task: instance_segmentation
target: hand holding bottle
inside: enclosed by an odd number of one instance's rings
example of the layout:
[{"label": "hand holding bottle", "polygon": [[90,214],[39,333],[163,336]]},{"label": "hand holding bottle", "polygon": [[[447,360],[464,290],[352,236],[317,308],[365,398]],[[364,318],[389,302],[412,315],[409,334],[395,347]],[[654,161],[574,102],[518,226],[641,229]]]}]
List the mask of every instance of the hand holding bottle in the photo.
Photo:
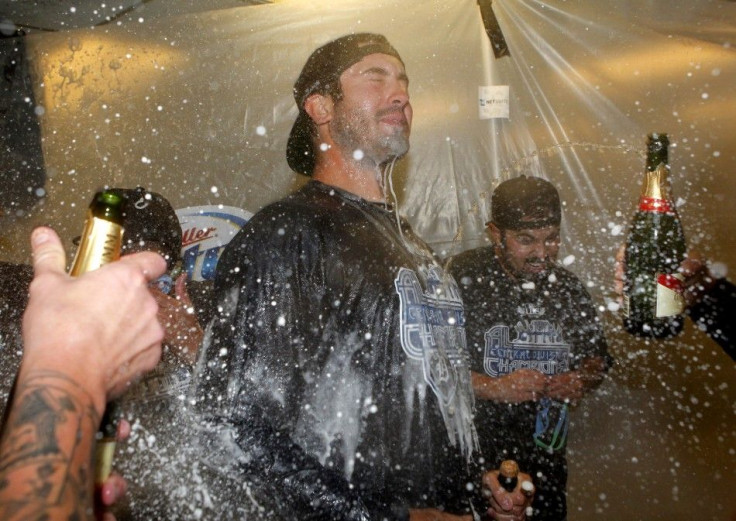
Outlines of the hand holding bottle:
[{"label": "hand holding bottle", "polygon": [[502,469],[486,472],[482,479],[484,497],[488,500],[489,508],[485,514],[491,519],[499,521],[523,521],[530,515],[532,502],[534,498],[535,489],[530,475],[522,472],[517,472],[515,486],[511,491],[507,491],[498,479]]},{"label": "hand holding bottle", "polygon": [[[707,263],[697,250],[689,250],[677,269],[677,273],[681,275],[685,310],[698,303],[702,298],[717,282],[717,277],[711,273]],[[622,244],[617,251],[615,258],[614,291],[619,303],[622,303],[625,272],[625,257],[626,245]]]},{"label": "hand holding bottle", "polygon": [[[156,317],[157,306],[148,289],[148,282],[165,271],[165,261],[156,253],[143,253],[127,256],[119,261],[76,280],[64,272],[65,254],[58,237],[53,230],[44,227],[35,229],[32,235],[35,277],[29,289],[30,296],[23,322],[24,360],[40,357],[38,367],[45,362],[54,365],[60,360],[84,360],[84,363],[70,367],[69,371],[76,369],[83,380],[97,399],[96,408],[100,414],[104,408],[105,399],[120,395],[126,388],[131,379],[153,367],[160,357],[160,344],[164,332]],[[37,345],[45,346],[53,341],[57,349],[36,349]]]},{"label": "hand holding bottle", "polygon": [[[5,484],[0,494],[0,518],[7,520],[37,518],[88,518],[92,507],[91,458],[95,435],[106,400],[126,388],[131,379],[154,366],[160,357],[163,330],[156,318],[157,307],[148,290],[148,283],[165,271],[165,260],[153,253],[136,254],[75,278],[65,272],[65,253],[59,237],[49,228],[41,227],[33,231],[32,240],[35,275],[29,289],[29,301],[23,317],[24,353],[1,445],[0,458],[3,462],[0,479]],[[106,481],[107,493],[103,501],[107,504],[120,493],[121,480],[116,478],[113,483]]]}]

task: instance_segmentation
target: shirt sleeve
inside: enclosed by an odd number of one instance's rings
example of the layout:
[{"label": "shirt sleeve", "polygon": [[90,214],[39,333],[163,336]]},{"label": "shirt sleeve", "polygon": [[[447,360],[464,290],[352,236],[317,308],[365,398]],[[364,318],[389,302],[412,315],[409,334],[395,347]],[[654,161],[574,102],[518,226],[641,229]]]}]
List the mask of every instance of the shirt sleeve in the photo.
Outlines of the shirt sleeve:
[{"label": "shirt sleeve", "polygon": [[732,283],[725,279],[719,279],[713,288],[706,294],[699,303],[691,307],[688,313],[695,324],[721,346],[728,355],[736,361],[736,350],[734,343],[736,332],[734,328],[736,324],[733,318],[736,311],[736,286]]}]

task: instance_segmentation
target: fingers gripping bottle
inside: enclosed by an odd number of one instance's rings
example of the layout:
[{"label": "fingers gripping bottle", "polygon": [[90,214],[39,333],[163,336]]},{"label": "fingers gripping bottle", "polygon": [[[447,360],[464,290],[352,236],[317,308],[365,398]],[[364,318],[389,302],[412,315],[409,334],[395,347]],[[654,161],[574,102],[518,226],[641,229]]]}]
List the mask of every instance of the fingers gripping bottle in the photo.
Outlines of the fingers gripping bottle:
[{"label": "fingers gripping bottle", "polygon": [[[119,195],[105,190],[96,193],[89,207],[84,228],[79,246],[70,270],[70,275],[75,276],[97,269],[103,265],[119,259],[122,245],[123,229],[123,213],[124,199]],[[95,485],[101,485],[110,474],[115,446],[118,413],[115,402],[108,402],[98,433],[95,451]]]},{"label": "fingers gripping bottle", "polygon": [[625,329],[630,333],[642,337],[665,338],[675,336],[681,332],[683,324],[684,299],[682,293],[682,278],[678,273],[678,267],[685,257],[686,244],[681,223],[672,198],[669,177],[668,147],[669,143],[667,135],[653,133],[648,136],[645,176],[638,208],[633,217],[626,241],[623,311]]}]

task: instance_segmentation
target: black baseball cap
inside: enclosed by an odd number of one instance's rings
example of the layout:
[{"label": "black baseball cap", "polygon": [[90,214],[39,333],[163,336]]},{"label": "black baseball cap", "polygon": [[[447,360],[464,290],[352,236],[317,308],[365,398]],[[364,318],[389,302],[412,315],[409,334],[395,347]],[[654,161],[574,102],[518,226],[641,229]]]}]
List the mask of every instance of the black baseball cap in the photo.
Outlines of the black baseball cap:
[{"label": "black baseball cap", "polygon": [[124,230],[122,252],[139,242],[155,242],[160,246],[161,252],[165,258],[169,270],[181,260],[182,235],[181,226],[175,211],[167,199],[157,193],[149,191],[140,186],[133,189],[111,188],[107,191],[120,195],[124,198],[123,223]]},{"label": "black baseball cap", "polygon": [[529,177],[523,175],[503,182],[494,190],[491,200],[491,220],[487,224],[492,223],[500,229],[509,229],[513,230],[542,228],[549,226],[559,226],[561,221],[561,207],[558,191],[550,182],[538,177]]},{"label": "black baseball cap", "polygon": [[304,103],[309,96],[315,93],[334,95],[339,92],[339,77],[348,68],[370,54],[385,54],[393,56],[402,61],[398,53],[383,35],[370,33],[358,33],[343,36],[320,47],[311,54],[303,68],[293,88],[294,98],[299,109],[299,113],[290,133],[287,145],[286,155],[289,166],[296,172],[311,176],[315,165],[315,153],[312,142],[310,117],[304,109]]}]

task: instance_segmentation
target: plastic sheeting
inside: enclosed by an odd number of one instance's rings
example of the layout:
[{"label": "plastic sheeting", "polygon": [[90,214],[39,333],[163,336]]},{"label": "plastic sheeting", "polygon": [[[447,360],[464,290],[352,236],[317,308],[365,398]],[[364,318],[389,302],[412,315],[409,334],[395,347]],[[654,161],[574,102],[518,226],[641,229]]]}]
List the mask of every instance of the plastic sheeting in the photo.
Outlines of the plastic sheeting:
[{"label": "plastic sheeting", "polygon": [[[726,519],[736,508],[736,499],[723,495],[736,470],[733,365],[699,332],[689,330],[678,340],[651,345],[620,334],[611,291],[612,261],[638,197],[645,136],[653,131],[670,133],[673,189],[689,241],[727,269],[736,262],[731,194],[736,193],[736,96],[736,3],[722,0],[610,2],[495,0],[492,5],[511,55],[495,60],[475,0],[318,0],[282,2],[152,20],[143,19],[112,27],[26,36],[41,130],[47,181],[43,202],[26,216],[5,220],[0,252],[9,260],[26,260],[28,230],[35,223],[51,223],[70,241],[78,232],[87,202],[99,185],[130,186],[141,184],[166,196],[177,207],[222,203],[255,211],[304,182],[288,170],[283,151],[296,111],[290,89],[310,51],[330,39],[352,31],[381,31],[396,46],[406,63],[414,112],[411,153],[395,171],[399,205],[419,233],[443,255],[482,244],[490,194],[498,181],[523,172],[546,177],[557,185],[564,199],[562,261],[586,282],[601,308],[620,367],[601,391],[578,409],[571,444],[571,519],[629,517]],[[509,119],[479,119],[479,86],[509,85]],[[639,508],[644,500],[655,500],[645,516]]]}]

